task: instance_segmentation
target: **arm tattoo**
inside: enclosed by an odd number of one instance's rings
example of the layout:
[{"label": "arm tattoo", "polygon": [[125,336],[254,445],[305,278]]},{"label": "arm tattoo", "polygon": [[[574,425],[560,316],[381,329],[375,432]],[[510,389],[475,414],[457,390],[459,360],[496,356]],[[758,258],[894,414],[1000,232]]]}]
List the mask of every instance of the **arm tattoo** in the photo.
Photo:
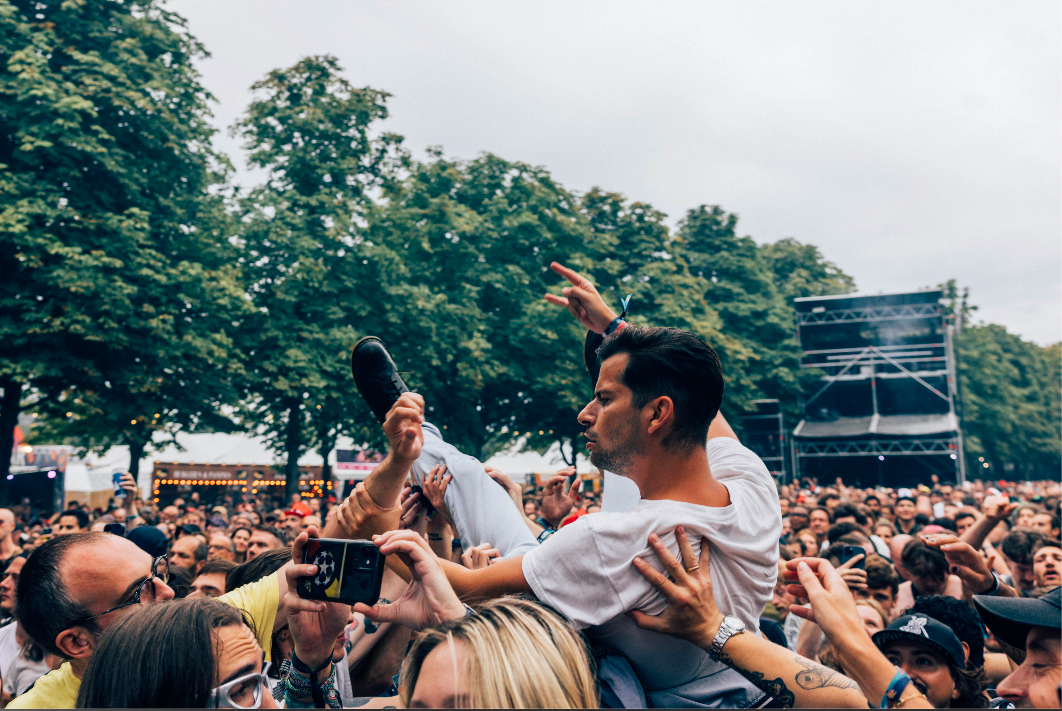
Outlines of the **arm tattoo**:
[{"label": "arm tattoo", "polygon": [[812,690],[830,687],[843,688],[848,688],[859,690],[858,684],[847,677],[828,668],[814,663],[799,655],[794,655],[794,660],[803,668],[795,675],[795,680],[802,689]]},{"label": "arm tattoo", "polygon": [[781,678],[770,680],[765,679],[765,675],[759,672],[747,671],[736,665],[724,652],[719,655],[719,660],[739,673],[760,689],[772,697],[784,708],[792,708],[795,703],[795,696],[787,687]]}]

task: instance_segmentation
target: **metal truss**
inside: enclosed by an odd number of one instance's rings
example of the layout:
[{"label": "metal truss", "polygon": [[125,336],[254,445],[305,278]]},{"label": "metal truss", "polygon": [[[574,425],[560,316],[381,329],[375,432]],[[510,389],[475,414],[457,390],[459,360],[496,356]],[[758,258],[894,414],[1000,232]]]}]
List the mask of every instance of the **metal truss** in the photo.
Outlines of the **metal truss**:
[{"label": "metal truss", "polygon": [[943,439],[864,440],[846,440],[812,441],[802,440],[797,442],[797,455],[801,457],[837,457],[887,454],[894,455],[945,455],[958,454],[958,438]]},{"label": "metal truss", "polygon": [[802,312],[798,312],[798,324],[804,325],[845,322],[865,322],[914,318],[941,317],[945,314],[943,306],[937,303],[923,303],[919,304],[873,306],[861,308]]}]

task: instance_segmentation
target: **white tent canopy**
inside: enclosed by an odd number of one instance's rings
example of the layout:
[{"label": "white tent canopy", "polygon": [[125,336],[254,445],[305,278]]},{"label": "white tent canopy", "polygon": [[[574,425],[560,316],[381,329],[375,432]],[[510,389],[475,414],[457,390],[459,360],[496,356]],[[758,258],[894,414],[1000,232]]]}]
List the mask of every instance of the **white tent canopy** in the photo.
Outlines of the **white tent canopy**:
[{"label": "white tent canopy", "polygon": [[[150,487],[154,462],[165,462],[272,466],[278,464],[278,457],[262,438],[246,434],[200,433],[192,434],[182,433],[177,435],[178,447],[170,443],[158,451],[148,452],[140,462],[138,484],[144,491]],[[80,459],[72,459],[66,470],[65,490],[82,492],[99,491],[112,488],[111,476],[114,472],[127,471],[130,463],[129,447],[117,445],[101,455],[89,454]],[[526,482],[536,473],[554,472],[566,466],[560,455],[559,444],[555,444],[544,454],[521,450],[525,440],[521,439],[511,449],[498,453],[486,462],[519,482]],[[298,460],[299,466],[320,466],[324,462],[318,451],[309,451]],[[582,455],[578,461],[578,472],[585,473],[596,471]],[[351,439],[341,437],[337,443],[337,449],[352,449],[357,447]],[[334,450],[328,459],[333,466],[337,462]]]}]

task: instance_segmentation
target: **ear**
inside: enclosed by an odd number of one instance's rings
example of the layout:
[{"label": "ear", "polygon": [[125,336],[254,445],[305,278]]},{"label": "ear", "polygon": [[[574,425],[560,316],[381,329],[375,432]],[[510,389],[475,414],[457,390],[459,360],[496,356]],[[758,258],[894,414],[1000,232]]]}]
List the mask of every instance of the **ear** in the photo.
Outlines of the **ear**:
[{"label": "ear", "polygon": [[965,642],[960,642],[963,648],[964,654],[964,663],[968,663],[970,654],[970,650],[969,645]]},{"label": "ear", "polygon": [[667,425],[673,424],[674,418],[674,404],[670,397],[666,396],[661,396],[647,403],[651,417],[647,430],[648,434],[654,434],[659,432]]},{"label": "ear", "polygon": [[92,654],[96,639],[82,627],[74,627],[62,631],[56,638],[56,645],[67,659],[87,658]]}]

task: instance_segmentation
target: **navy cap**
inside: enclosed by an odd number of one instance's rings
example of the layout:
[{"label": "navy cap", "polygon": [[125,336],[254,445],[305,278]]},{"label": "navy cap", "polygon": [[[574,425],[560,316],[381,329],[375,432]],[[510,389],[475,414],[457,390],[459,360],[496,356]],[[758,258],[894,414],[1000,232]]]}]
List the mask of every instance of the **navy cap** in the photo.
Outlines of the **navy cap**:
[{"label": "navy cap", "polygon": [[960,669],[965,668],[966,656],[962,644],[950,627],[924,614],[904,615],[891,623],[885,630],[875,633],[871,639],[883,653],[889,644],[896,641],[913,641],[938,650],[952,663]]},{"label": "navy cap", "polygon": [[999,639],[1011,646],[1020,649],[1025,648],[1028,633],[1031,627],[1044,627],[1056,630],[1062,629],[1062,587],[1057,587],[1038,598],[999,597],[984,595],[973,595],[973,600],[977,610],[992,633]]}]

